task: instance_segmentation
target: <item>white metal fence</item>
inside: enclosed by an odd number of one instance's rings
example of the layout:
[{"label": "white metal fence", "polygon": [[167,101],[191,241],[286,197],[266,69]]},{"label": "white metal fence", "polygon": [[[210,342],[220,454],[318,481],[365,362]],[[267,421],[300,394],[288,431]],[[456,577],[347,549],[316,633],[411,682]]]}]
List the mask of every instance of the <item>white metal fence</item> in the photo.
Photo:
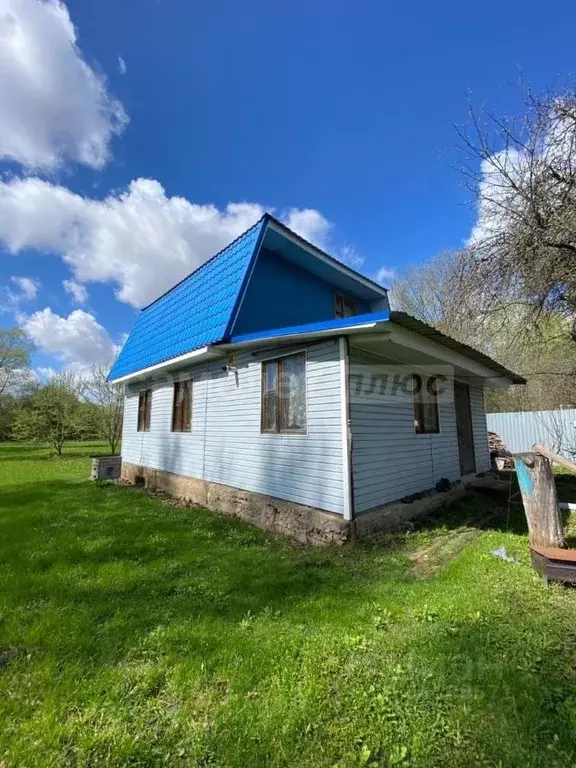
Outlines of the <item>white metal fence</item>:
[{"label": "white metal fence", "polygon": [[487,426],[489,431],[496,432],[504,442],[509,451],[513,453],[531,450],[534,443],[538,443],[550,445],[559,453],[567,458],[574,460],[576,456],[576,409],[567,409],[565,410],[525,412],[496,413],[487,414]]}]

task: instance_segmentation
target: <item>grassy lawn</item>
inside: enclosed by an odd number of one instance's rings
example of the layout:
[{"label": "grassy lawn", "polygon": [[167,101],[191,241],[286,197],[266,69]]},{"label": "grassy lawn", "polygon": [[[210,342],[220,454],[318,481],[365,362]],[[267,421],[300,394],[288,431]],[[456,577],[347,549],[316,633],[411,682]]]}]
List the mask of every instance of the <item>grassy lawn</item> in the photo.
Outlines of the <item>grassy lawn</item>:
[{"label": "grassy lawn", "polygon": [[[100,446],[67,446],[63,459],[48,458],[48,449],[0,444],[0,766],[15,766],[294,766],[564,766],[576,762],[576,591],[559,587],[543,588],[530,567],[522,512],[502,510],[486,530],[451,537],[468,518],[493,511],[493,502],[477,498],[461,503],[447,518],[424,529],[341,550],[305,551],[235,520],[161,503],[141,490],[87,482],[89,455]],[[504,545],[520,561],[513,566],[492,556],[490,550]],[[416,568],[409,556],[427,546],[429,568]],[[565,498],[576,502],[576,485],[564,476],[559,483]],[[449,541],[464,542],[456,557],[448,558]]]}]

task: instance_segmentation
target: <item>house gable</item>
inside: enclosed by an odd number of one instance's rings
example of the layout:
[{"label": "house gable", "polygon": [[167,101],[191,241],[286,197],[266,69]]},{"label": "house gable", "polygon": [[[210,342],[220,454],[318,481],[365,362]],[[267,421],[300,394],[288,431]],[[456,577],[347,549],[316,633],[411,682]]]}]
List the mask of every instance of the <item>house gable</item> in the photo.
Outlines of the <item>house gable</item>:
[{"label": "house gable", "polygon": [[328,320],[334,317],[335,303],[335,293],[344,294],[352,299],[356,305],[358,314],[370,313],[370,304],[364,299],[350,292],[345,292],[332,282],[322,279],[299,265],[289,261],[280,254],[272,251],[263,246],[259,253],[237,318],[233,328],[233,335],[248,333],[273,328],[278,328]]}]

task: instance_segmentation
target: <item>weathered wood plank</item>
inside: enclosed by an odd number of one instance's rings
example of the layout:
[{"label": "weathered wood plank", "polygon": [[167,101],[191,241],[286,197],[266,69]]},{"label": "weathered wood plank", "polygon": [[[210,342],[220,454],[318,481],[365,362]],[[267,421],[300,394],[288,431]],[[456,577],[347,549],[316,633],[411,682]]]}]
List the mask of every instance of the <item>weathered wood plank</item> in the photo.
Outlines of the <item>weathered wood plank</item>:
[{"label": "weathered wood plank", "polygon": [[533,447],[534,452],[546,457],[550,461],[555,463],[567,469],[572,472],[576,473],[576,464],[553,451],[550,447],[539,444],[535,444]]},{"label": "weathered wood plank", "polygon": [[551,464],[547,457],[538,453],[527,455],[514,455],[516,470],[529,530],[530,546],[559,547],[566,547],[562,523]]}]

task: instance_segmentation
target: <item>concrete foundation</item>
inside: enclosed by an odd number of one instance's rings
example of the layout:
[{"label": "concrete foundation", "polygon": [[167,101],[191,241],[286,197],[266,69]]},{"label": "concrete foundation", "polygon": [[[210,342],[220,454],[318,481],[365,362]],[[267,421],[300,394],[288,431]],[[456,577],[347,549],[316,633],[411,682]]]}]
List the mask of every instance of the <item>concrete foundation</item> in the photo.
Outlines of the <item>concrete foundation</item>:
[{"label": "concrete foundation", "polygon": [[391,531],[432,512],[442,506],[454,503],[466,493],[466,487],[475,476],[464,478],[462,483],[445,492],[432,494],[408,503],[392,502],[361,513],[352,523],[346,521],[339,515],[284,500],[207,481],[123,462],[121,476],[124,481],[137,485],[141,484],[152,489],[166,492],[173,496],[217,512],[237,517],[267,531],[284,534],[305,545],[321,546],[332,544],[341,545],[347,541],[381,532]]},{"label": "concrete foundation", "polygon": [[133,484],[142,484],[152,489],[164,491],[173,496],[207,508],[213,511],[238,517],[262,529],[272,532],[286,534],[302,544],[317,546],[333,544],[341,545],[349,539],[349,523],[339,515],[272,497],[202,480],[122,462],[122,479]]},{"label": "concrete foundation", "polygon": [[355,521],[356,527],[356,536],[361,537],[376,533],[390,531],[400,528],[407,523],[429,514],[442,506],[451,504],[464,496],[467,488],[461,483],[444,492],[437,492],[408,503],[396,502],[388,503],[359,514]]}]

